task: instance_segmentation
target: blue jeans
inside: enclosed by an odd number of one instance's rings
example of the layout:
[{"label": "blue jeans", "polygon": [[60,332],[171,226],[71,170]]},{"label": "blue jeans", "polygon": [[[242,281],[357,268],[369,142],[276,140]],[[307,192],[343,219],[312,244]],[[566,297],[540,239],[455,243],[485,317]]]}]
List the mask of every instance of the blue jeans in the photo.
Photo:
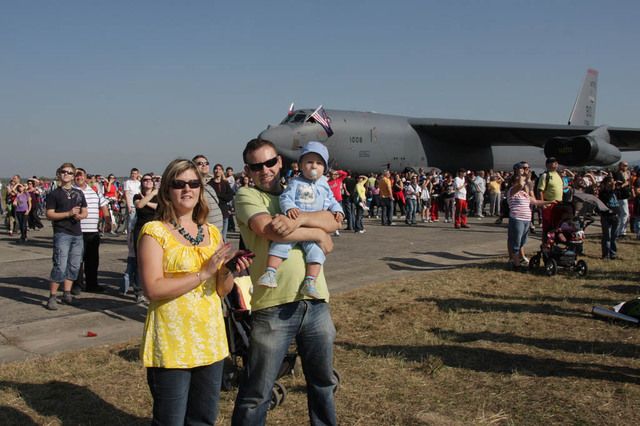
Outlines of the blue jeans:
[{"label": "blue jeans", "polygon": [[249,425],[264,425],[271,396],[271,391],[291,341],[295,337],[307,385],[309,417],[312,425],[337,425],[335,409],[334,392],[337,384],[333,371],[333,344],[336,334],[330,313],[329,305],[325,302],[305,300],[254,311],[249,349],[248,364],[241,381],[232,418],[232,425],[242,426]]},{"label": "blue jeans", "polygon": [[520,220],[510,217],[508,225],[508,245],[512,249],[514,254],[519,252],[520,249],[526,244],[531,222],[527,221]]},{"label": "blue jeans", "polygon": [[185,369],[147,368],[147,380],[153,399],[153,416],[152,425],[180,426],[185,425],[213,425],[216,421],[223,369],[223,360],[209,365]]},{"label": "blue jeans", "polygon": [[348,199],[350,198],[345,198],[342,202],[343,209],[345,217],[347,224],[346,230],[353,230],[354,228],[354,224],[355,220],[354,215],[355,214],[354,209],[354,204]]},{"label": "blue jeans", "polygon": [[417,200],[415,199],[407,198],[406,201],[406,223],[411,224],[415,224],[416,222],[415,218],[416,214],[417,206]]},{"label": "blue jeans", "polygon": [[221,230],[220,229],[222,237],[225,242],[227,241],[226,235],[227,235],[229,223],[229,218],[228,217],[224,218],[223,219],[223,226]]},{"label": "blue jeans", "polygon": [[53,265],[50,276],[50,280],[57,283],[61,283],[66,280],[74,281],[77,279],[79,271],[83,258],[83,252],[84,244],[82,235],[72,235],[60,232],[54,234],[53,243],[53,255],[52,259]]}]

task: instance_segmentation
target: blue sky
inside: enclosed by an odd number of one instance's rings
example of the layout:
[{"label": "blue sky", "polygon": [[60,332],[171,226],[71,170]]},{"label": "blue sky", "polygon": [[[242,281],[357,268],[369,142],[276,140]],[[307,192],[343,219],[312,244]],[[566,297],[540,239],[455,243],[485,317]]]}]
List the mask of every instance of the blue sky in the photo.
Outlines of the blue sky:
[{"label": "blue sky", "polygon": [[470,1],[258,1],[2,1],[0,16],[0,175],[51,175],[61,162],[70,160],[93,173],[127,174],[130,167],[159,173],[171,159],[204,152],[211,161],[240,168],[242,146],[269,124],[280,122],[293,100],[297,107],[364,110],[421,117],[461,118],[565,124],[587,68],[600,70],[596,122],[615,126],[640,127],[640,54],[640,3],[633,1]]}]

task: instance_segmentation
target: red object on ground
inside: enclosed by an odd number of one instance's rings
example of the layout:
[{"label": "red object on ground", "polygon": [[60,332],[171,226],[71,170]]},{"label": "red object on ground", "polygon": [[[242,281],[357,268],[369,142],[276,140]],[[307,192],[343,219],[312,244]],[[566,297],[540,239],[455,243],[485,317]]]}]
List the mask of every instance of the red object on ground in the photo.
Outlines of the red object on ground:
[{"label": "red object on ground", "polygon": [[86,337],[96,337],[97,335],[97,334],[91,331],[88,331],[86,335]]}]

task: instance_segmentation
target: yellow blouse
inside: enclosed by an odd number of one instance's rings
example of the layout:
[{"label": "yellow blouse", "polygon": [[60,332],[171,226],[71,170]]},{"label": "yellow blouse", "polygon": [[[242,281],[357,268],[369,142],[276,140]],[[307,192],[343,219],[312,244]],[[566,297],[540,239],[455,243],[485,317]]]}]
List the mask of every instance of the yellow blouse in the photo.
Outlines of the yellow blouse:
[{"label": "yellow blouse", "polygon": [[[221,360],[228,356],[228,346],[222,312],[221,301],[216,291],[216,280],[215,276],[195,287],[187,293],[175,298],[151,302],[148,309],[141,346],[141,357],[145,367],[186,368],[208,365]],[[163,249],[163,268],[165,277],[177,277],[184,274],[198,272],[203,264],[211,257],[222,238],[220,233],[214,225],[208,225],[211,243],[206,246],[187,246],[176,239],[160,221],[153,221],[144,225],[140,235],[149,235],[157,241]]]}]

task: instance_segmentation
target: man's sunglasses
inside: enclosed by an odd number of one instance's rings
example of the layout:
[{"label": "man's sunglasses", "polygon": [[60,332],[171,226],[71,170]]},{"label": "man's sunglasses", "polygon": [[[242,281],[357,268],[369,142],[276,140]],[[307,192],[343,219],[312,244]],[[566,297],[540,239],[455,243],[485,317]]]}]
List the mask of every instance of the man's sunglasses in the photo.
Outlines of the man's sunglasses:
[{"label": "man's sunglasses", "polygon": [[60,173],[60,175],[74,175],[75,172],[73,171],[65,170],[61,170]]},{"label": "man's sunglasses", "polygon": [[201,187],[201,181],[198,179],[191,180],[187,181],[181,180],[176,179],[171,182],[170,187],[174,189],[184,189],[187,185],[192,189],[196,189]]},{"label": "man's sunglasses", "polygon": [[278,160],[277,156],[264,162],[251,164],[247,164],[247,165],[251,171],[257,172],[262,170],[265,165],[268,168],[272,167],[276,165]]},{"label": "man's sunglasses", "polygon": [[210,164],[208,161],[199,161],[195,163],[197,164],[195,165],[200,166],[206,166]]}]

